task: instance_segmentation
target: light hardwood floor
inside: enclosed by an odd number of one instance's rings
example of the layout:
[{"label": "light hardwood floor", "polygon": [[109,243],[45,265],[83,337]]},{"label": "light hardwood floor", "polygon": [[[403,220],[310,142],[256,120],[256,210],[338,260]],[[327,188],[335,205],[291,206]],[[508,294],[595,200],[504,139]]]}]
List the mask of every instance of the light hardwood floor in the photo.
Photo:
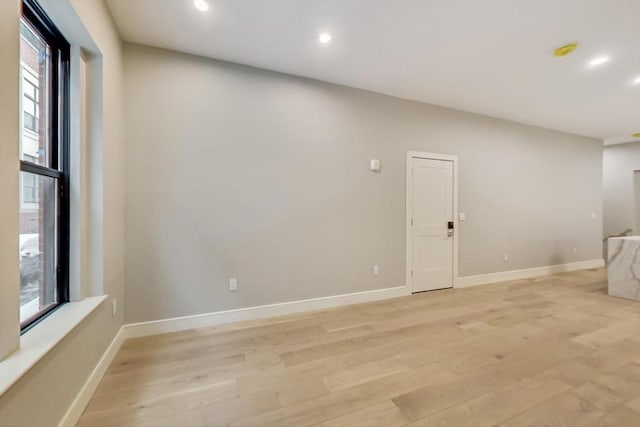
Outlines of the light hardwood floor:
[{"label": "light hardwood floor", "polygon": [[80,420],[80,426],[319,426],[446,426],[640,426],[640,303],[607,296],[605,270],[597,269],[457,290],[446,290],[317,312],[128,340],[123,345]]}]

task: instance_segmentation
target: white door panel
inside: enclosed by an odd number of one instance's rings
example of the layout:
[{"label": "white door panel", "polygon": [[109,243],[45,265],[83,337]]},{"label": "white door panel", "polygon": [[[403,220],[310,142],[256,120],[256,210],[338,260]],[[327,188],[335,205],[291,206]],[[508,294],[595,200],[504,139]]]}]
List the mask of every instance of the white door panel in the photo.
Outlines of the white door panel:
[{"label": "white door panel", "polygon": [[453,220],[453,161],[412,158],[411,195],[412,204],[411,209],[412,222],[411,229],[411,239],[412,291],[416,292],[453,287],[453,237],[449,235],[448,223]]}]

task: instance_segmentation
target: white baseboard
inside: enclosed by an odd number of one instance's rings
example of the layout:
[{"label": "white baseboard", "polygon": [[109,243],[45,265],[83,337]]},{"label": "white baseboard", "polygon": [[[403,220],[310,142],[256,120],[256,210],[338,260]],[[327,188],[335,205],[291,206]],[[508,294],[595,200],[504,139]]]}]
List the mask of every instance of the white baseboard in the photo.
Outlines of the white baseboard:
[{"label": "white baseboard", "polygon": [[[75,426],[117,352],[125,339],[213,326],[239,321],[260,319],[315,310],[375,301],[410,295],[410,289],[406,286],[339,295],[265,305],[152,321],[127,324],[122,327],[109,346],[60,422],[60,426]],[[472,276],[460,277],[456,280],[455,288],[461,288],[505,281],[529,278],[558,273],[601,267],[605,265],[603,258],[586,261]]]},{"label": "white baseboard", "polygon": [[302,300],[250,307],[167,319],[129,324],[124,325],[126,338],[146,336],[212,326],[239,321],[253,320],[334,307],[374,301],[409,295],[411,291],[405,286],[398,287]]},{"label": "white baseboard", "polygon": [[455,288],[462,288],[492,283],[530,278],[559,273],[575,271],[593,268],[603,267],[605,263],[603,259],[592,260],[570,263],[539,267],[527,269],[517,270],[463,277],[459,277],[456,282]]},{"label": "white baseboard", "polygon": [[60,422],[59,426],[68,427],[75,426],[94,393],[112,361],[125,339],[217,325],[238,321],[259,319],[308,311],[381,300],[409,295],[411,291],[405,286],[398,287],[302,300],[209,313],[155,321],[128,324],[123,325],[105,352]]},{"label": "white baseboard", "polygon": [[58,426],[67,427],[71,427],[75,426],[94,393],[117,352],[126,338],[124,327],[121,327],[109,346],[94,369],[78,394],[60,422]]}]

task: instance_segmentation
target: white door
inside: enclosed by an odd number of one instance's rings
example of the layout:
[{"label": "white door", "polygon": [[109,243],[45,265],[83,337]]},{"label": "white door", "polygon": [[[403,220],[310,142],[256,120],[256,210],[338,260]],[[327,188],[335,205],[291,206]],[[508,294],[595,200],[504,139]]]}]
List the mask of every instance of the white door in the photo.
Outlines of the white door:
[{"label": "white door", "polygon": [[416,292],[453,287],[453,282],[453,201],[453,161],[416,158],[412,158],[411,167],[411,233],[411,253],[410,257],[412,288],[412,292]]}]

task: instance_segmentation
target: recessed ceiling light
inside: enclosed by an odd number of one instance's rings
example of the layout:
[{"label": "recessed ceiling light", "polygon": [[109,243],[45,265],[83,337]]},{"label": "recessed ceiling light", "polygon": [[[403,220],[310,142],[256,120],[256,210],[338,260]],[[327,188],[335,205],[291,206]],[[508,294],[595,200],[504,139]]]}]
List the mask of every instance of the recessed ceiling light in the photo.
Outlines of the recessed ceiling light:
[{"label": "recessed ceiling light", "polygon": [[330,42],[332,38],[332,36],[328,33],[322,33],[319,37],[319,42],[323,44],[326,44]]},{"label": "recessed ceiling light", "polygon": [[633,80],[633,84],[636,85],[640,84],[640,75],[638,76]]},{"label": "recessed ceiling light", "polygon": [[570,43],[572,44],[565,45],[558,48],[554,51],[554,56],[559,57],[565,56],[574,51],[577,47],[577,43]]},{"label": "recessed ceiling light", "polygon": [[603,64],[609,61],[611,59],[607,56],[599,56],[601,57],[597,57],[591,60],[589,63],[590,66],[595,66]]},{"label": "recessed ceiling light", "polygon": [[203,12],[207,11],[209,7],[208,3],[204,0],[194,0],[194,5],[196,9]]}]

